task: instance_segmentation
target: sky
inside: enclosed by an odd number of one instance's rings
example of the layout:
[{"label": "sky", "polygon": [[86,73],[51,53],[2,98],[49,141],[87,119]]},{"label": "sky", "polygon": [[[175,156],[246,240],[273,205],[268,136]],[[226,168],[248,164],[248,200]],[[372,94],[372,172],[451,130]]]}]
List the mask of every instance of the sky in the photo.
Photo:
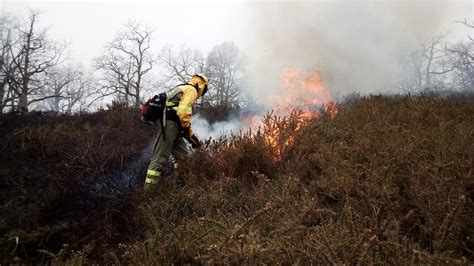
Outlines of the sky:
[{"label": "sky", "polygon": [[449,32],[446,41],[454,42],[474,35],[464,26],[456,22],[464,19],[473,22],[473,0],[305,0],[301,1],[281,0],[264,0],[254,1],[232,0],[184,1],[146,0],[124,1],[103,0],[97,1],[88,0],[22,1],[0,0],[0,10],[26,18],[30,9],[41,11],[40,25],[50,27],[50,37],[68,42],[70,57],[90,67],[92,58],[100,55],[106,42],[110,41],[125,22],[132,20],[140,22],[155,29],[152,42],[152,50],[157,55],[164,45],[183,46],[207,52],[214,46],[225,41],[230,41],[240,47],[247,60],[249,84],[252,88],[253,96],[262,98],[269,94],[278,92],[281,69],[289,66],[299,68],[303,71],[321,71],[329,88],[337,95],[358,91],[365,93],[385,87],[397,78],[397,72],[407,55],[435,34]]},{"label": "sky", "polygon": [[0,11],[23,17],[27,17],[29,9],[42,12],[40,18],[39,25],[50,27],[50,34],[52,38],[68,42],[72,57],[81,61],[86,64],[94,57],[100,54],[106,42],[111,41],[117,30],[125,23],[129,21],[137,21],[155,29],[152,42],[153,48],[157,53],[165,45],[184,45],[191,48],[196,48],[203,51],[209,51],[214,45],[230,40],[239,41],[240,32],[242,28],[238,17],[243,6],[242,2],[210,1],[203,2],[167,1],[34,1],[8,1],[0,0]]}]

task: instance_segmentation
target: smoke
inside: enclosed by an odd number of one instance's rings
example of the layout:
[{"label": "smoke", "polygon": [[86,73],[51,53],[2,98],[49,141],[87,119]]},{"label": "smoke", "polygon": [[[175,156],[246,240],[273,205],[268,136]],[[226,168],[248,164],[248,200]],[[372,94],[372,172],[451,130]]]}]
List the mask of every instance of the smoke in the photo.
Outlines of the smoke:
[{"label": "smoke", "polygon": [[192,122],[192,126],[193,130],[196,134],[199,137],[208,139],[209,137],[215,140],[221,137],[229,136],[233,134],[238,135],[242,129],[244,129],[250,125],[247,122],[240,120],[236,117],[231,117],[226,121],[222,121],[211,124],[201,116],[198,114],[193,115]]},{"label": "smoke", "polygon": [[445,31],[450,28],[455,20],[461,20],[470,14],[472,6],[471,2],[437,1],[426,2],[408,1],[380,1],[281,2],[254,2],[247,5],[248,26],[245,31],[246,37],[245,51],[248,58],[248,70],[253,96],[264,101],[270,95],[284,91],[279,82],[281,70],[286,67],[295,67],[307,72],[316,70],[320,70],[325,83],[334,97],[343,96],[356,91],[361,93],[380,92],[388,92],[399,77],[399,72],[408,54],[433,34]]},{"label": "smoke", "polygon": [[[295,86],[289,86],[282,81],[282,71],[286,69],[296,69],[297,73],[301,73],[305,83],[309,80],[313,83],[315,74],[321,75],[323,86],[328,88],[332,97],[338,100],[351,93],[358,92],[362,94],[375,93],[398,93],[396,85],[404,77],[400,74],[410,53],[420,48],[421,44],[431,39],[433,35],[448,32],[455,22],[472,16],[472,3],[468,1],[437,0],[425,1],[366,0],[298,1],[275,1],[247,2],[243,11],[247,23],[242,34],[244,39],[242,47],[245,58],[247,86],[253,99],[266,110],[273,110],[280,104],[290,104],[294,107],[299,108],[297,100],[313,102],[306,87],[301,91]],[[210,136],[214,138],[243,130],[251,126],[252,122],[235,119],[210,125],[200,117],[193,117],[193,127],[199,136]],[[249,110],[255,113],[263,113],[255,110]],[[253,109],[251,104],[247,109]]]}]

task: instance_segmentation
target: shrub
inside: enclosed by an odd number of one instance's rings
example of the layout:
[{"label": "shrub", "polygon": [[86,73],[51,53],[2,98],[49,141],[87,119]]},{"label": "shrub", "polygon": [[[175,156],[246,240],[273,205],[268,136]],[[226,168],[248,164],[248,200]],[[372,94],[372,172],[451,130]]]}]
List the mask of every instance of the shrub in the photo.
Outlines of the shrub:
[{"label": "shrub", "polygon": [[[474,207],[472,172],[474,117],[473,101],[428,96],[412,97],[371,96],[366,98],[356,98],[337,105],[338,113],[322,111],[319,116],[309,120],[301,119],[301,113],[293,112],[284,117],[268,114],[258,129],[220,140],[208,140],[202,149],[193,152],[177,172],[146,192],[129,189],[108,198],[93,197],[89,202],[102,201],[89,212],[64,216],[67,204],[61,208],[51,208],[53,201],[36,196],[40,200],[28,207],[25,200],[15,203],[10,199],[33,197],[38,188],[53,194],[55,199],[75,199],[70,187],[72,183],[82,188],[102,171],[117,170],[127,163],[135,168],[134,176],[143,176],[147,164],[135,159],[143,157],[143,150],[152,133],[135,121],[131,110],[122,109],[103,111],[93,115],[75,117],[69,122],[54,118],[59,122],[18,127],[6,139],[5,149],[16,157],[2,156],[9,161],[1,169],[26,171],[31,164],[37,170],[48,165],[48,171],[41,170],[36,183],[14,178],[13,191],[5,194],[1,211],[14,207],[2,224],[4,261],[36,262],[40,261],[143,264],[196,263],[235,263],[258,264],[294,263],[425,264],[454,263],[463,264],[473,261]],[[46,209],[49,214],[53,210],[64,217],[53,223],[38,219]],[[60,169],[66,169],[75,176],[65,175]],[[64,146],[71,142],[76,145],[71,150]],[[53,191],[67,190],[56,195]],[[64,132],[73,127],[73,132]],[[50,145],[59,145],[57,150]]]}]

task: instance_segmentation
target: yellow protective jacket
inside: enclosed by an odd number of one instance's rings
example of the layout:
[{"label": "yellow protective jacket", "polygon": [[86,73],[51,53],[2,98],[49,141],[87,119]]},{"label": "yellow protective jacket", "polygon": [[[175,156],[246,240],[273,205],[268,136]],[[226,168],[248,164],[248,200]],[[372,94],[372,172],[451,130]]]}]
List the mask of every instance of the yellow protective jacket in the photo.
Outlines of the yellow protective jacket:
[{"label": "yellow protective jacket", "polygon": [[175,111],[181,125],[182,129],[187,129],[191,137],[192,134],[191,125],[190,121],[192,113],[192,109],[196,101],[206,92],[208,83],[208,78],[202,74],[198,74],[192,76],[189,82],[185,84],[179,85],[173,89],[167,92],[167,109],[170,108]]},{"label": "yellow protective jacket", "polygon": [[192,134],[191,127],[190,129],[191,124],[190,122],[192,113],[192,109],[199,96],[198,92],[195,87],[189,84],[182,84],[167,92],[167,100],[166,105],[174,110],[175,110],[180,122],[182,129],[189,128],[191,134]]}]

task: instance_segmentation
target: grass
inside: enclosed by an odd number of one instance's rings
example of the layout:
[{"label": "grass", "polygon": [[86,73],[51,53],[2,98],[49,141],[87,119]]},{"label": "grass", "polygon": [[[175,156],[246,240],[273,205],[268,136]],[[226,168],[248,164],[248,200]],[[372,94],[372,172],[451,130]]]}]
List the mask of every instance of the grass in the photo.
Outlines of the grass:
[{"label": "grass", "polygon": [[[298,127],[299,112],[293,112],[283,119],[270,114],[264,119],[260,130],[206,143],[205,148],[192,154],[175,175],[163,180],[158,186],[146,191],[125,190],[112,199],[105,197],[92,197],[81,189],[93,180],[110,178],[106,171],[120,172],[120,165],[128,165],[151,140],[151,130],[139,124],[132,110],[117,107],[93,115],[44,119],[44,123],[20,123],[2,136],[3,148],[0,171],[8,176],[2,190],[1,253],[2,263],[17,262],[160,264],[169,263],[384,263],[397,264],[420,263],[465,263],[474,261],[474,180],[472,172],[474,153],[474,102],[428,96],[414,97],[372,96],[339,103],[339,112],[334,118],[324,113]],[[146,163],[141,163],[133,177],[141,176]],[[77,201],[88,203],[71,213],[71,206],[77,206]],[[268,133],[275,134],[276,143],[268,144]],[[30,180],[33,169],[35,181]]]}]

